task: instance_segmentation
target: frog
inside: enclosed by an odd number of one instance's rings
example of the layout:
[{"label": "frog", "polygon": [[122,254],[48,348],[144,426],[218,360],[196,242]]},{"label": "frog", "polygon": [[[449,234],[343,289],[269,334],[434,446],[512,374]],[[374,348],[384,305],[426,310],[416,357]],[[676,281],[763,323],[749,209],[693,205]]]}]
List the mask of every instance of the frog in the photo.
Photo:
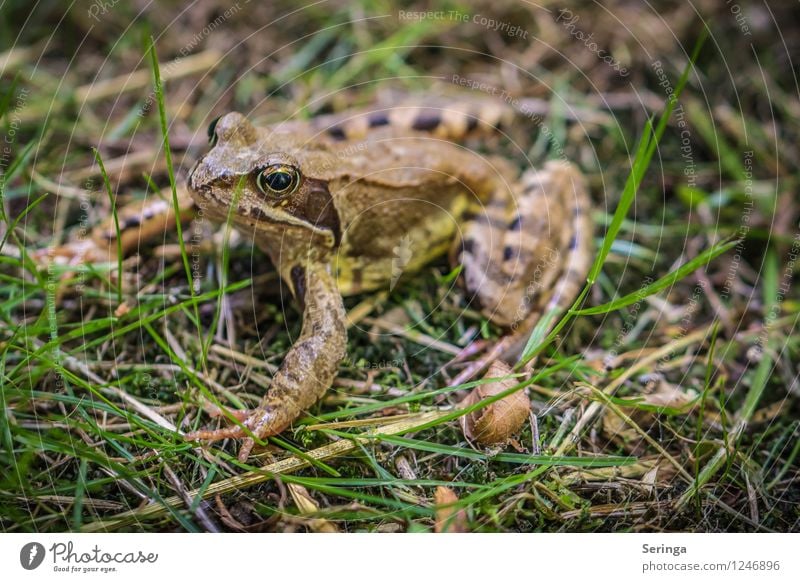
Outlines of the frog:
[{"label": "frog", "polygon": [[543,313],[569,305],[582,287],[590,264],[592,241],[589,195],[584,175],[567,160],[550,160],[541,168],[521,171],[505,158],[483,154],[465,145],[514,123],[515,111],[501,103],[468,101],[379,107],[312,119],[258,126],[241,113],[228,112],[209,126],[210,149],[200,158],[188,176],[188,192],[207,217],[222,222],[229,221],[268,256],[296,300],[302,315],[302,329],[274,375],[261,403],[254,410],[234,412],[237,423],[227,427],[191,432],[184,437],[191,441],[243,440],[238,457],[246,461],[256,442],[283,432],[326,393],[346,356],[348,340],[344,297],[391,287],[399,275],[410,276],[444,254],[460,267],[464,288],[486,318],[522,341]]},{"label": "frog", "polygon": [[189,442],[212,442],[230,438],[242,441],[237,459],[247,461],[256,443],[283,432],[325,395],[347,354],[348,331],[344,297],[388,289],[399,293],[398,279],[411,277],[445,254],[458,270],[469,302],[487,319],[506,331],[505,339],[453,380],[457,385],[489,367],[496,358],[513,359],[542,315],[568,308],[584,284],[593,253],[591,207],[585,176],[565,158],[522,170],[503,156],[481,153],[480,145],[490,144],[516,124],[521,114],[502,100],[437,97],[352,110],[303,120],[258,125],[239,112],[227,112],[208,126],[209,146],[174,192],[120,208],[115,222],[110,217],[95,228],[89,238],[33,253],[35,258],[75,265],[82,262],[115,261],[115,254],[136,252],[142,241],[198,214],[220,223],[230,223],[267,255],[294,298],[303,318],[300,332],[283,359],[259,405],[251,410],[229,410],[223,415],[236,421],[227,427],[196,430],[182,435]]}]

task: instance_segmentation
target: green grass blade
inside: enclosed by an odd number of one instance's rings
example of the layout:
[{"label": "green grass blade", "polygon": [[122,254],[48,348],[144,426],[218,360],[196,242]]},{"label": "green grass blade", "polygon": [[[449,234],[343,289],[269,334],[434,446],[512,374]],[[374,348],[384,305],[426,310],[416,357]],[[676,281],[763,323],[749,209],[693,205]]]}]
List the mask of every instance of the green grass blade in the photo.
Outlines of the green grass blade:
[{"label": "green grass blade", "polygon": [[638,302],[671,286],[699,268],[706,265],[714,259],[737,245],[739,240],[733,240],[715,245],[674,271],[641,289],[607,303],[601,305],[574,311],[574,315],[592,315],[609,313]]},{"label": "green grass blade", "polygon": [[[154,91],[158,107],[160,124],[162,136],[162,147],[164,151],[172,197],[173,207],[175,211],[175,217],[177,236],[190,294],[193,298],[195,293],[190,263],[184,242],[180,208],[178,200],[174,168],[169,139],[163,86],[160,74],[159,62],[153,37],[149,36],[149,43],[147,49],[150,55],[154,82]],[[195,303],[194,313],[198,337],[202,344],[202,333],[200,327],[200,319],[198,310]]]},{"label": "green grass blade", "polygon": [[[512,453],[501,453],[494,455],[489,455],[470,448],[455,447],[432,442],[393,435],[376,437],[381,441],[408,448],[449,456],[461,457],[474,460],[504,462],[525,465],[565,466],[588,468],[593,468],[629,465],[638,461],[636,457],[609,456],[597,457],[557,456],[535,455]],[[338,435],[343,437],[345,432]]]},{"label": "green grass blade", "polygon": [[691,57],[670,97],[654,131],[653,130],[652,120],[648,120],[636,151],[631,170],[619,202],[598,253],[587,277],[587,284],[565,316],[564,315],[545,339],[540,339],[541,334],[532,334],[527,343],[522,355],[514,369],[519,369],[532,359],[553,340],[574,315],[577,306],[581,304],[598,277],[628,212],[663,134],[679,97],[685,86],[690,72],[708,35],[708,28],[704,26],[694,47]]},{"label": "green grass blade", "polygon": [[111,206],[111,211],[115,227],[117,251],[117,283],[116,287],[118,304],[122,304],[122,266],[123,258],[120,226],[116,202],[116,197],[113,192],[106,169],[99,151],[97,148],[92,148],[95,159],[99,166],[106,190]]}]

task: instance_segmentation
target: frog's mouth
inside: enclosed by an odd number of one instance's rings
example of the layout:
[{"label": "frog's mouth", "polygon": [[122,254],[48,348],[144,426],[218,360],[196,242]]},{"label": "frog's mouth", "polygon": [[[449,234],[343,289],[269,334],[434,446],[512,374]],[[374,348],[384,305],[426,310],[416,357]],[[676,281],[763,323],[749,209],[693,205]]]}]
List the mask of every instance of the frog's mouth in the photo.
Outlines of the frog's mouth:
[{"label": "frog's mouth", "polygon": [[310,219],[305,216],[299,216],[267,206],[259,204],[251,205],[246,208],[239,204],[239,211],[234,213],[233,220],[239,226],[249,230],[258,231],[263,237],[272,239],[276,242],[280,240],[285,242],[286,237],[292,238],[297,237],[307,239],[312,238],[326,248],[333,249],[339,245],[341,238],[338,215],[334,209],[330,212],[326,211],[314,219]]}]

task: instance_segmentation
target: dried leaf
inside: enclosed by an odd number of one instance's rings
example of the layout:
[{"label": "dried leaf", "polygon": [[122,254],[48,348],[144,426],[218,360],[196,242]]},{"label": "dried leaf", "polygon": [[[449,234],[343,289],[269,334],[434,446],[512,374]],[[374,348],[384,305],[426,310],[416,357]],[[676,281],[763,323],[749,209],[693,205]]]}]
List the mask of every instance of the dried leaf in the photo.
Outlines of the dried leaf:
[{"label": "dried leaf", "polygon": [[[291,483],[287,485],[292,498],[300,513],[305,515],[316,513],[319,509],[319,505],[311,496],[305,487]],[[338,532],[338,528],[328,520],[322,519],[308,519],[308,527],[313,531],[321,533],[334,533]]]},{"label": "dried leaf", "polygon": [[435,533],[464,533],[468,532],[466,512],[462,509],[457,509],[451,506],[458,502],[458,498],[451,488],[443,486],[438,486],[434,494],[435,512]]},{"label": "dried leaf", "polygon": [[[518,434],[530,414],[530,402],[524,391],[520,390],[469,414],[461,417],[461,425],[466,437],[483,445],[505,445]],[[480,385],[471,391],[461,403],[461,407],[467,407],[509,389],[519,383],[519,379],[511,378],[504,380]],[[495,361],[486,373],[484,378],[502,377],[512,373],[510,367],[502,361]]]},{"label": "dried leaf", "polygon": [[687,412],[690,405],[696,401],[697,394],[694,390],[684,391],[678,386],[665,382],[661,382],[657,390],[650,394],[644,396],[643,402],[650,405],[655,406],[679,410]]},{"label": "dried leaf", "polygon": [[[603,432],[610,438],[617,439],[627,445],[627,450],[633,450],[642,443],[642,439],[639,433],[615,413],[611,409],[606,409],[602,418],[602,424]],[[627,408],[625,412],[630,412]]]}]

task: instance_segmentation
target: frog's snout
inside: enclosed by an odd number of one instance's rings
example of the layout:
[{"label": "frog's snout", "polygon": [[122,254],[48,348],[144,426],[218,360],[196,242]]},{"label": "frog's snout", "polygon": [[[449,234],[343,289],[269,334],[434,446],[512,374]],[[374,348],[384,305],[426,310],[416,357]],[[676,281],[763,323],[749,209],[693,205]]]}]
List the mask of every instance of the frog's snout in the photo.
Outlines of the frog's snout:
[{"label": "frog's snout", "polygon": [[204,189],[208,189],[208,185],[204,184],[198,180],[198,168],[200,168],[204,161],[204,158],[201,158],[195,162],[188,173],[187,178],[187,184],[190,190],[199,191]]},{"label": "frog's snout", "polygon": [[237,160],[241,158],[235,153],[257,142],[258,138],[257,130],[245,116],[237,112],[229,112],[211,123],[208,131],[209,135],[210,149],[205,155],[198,160],[188,174],[188,185],[194,192],[207,191],[211,188],[212,183],[221,178],[245,171],[240,168],[235,171],[231,170]]}]

